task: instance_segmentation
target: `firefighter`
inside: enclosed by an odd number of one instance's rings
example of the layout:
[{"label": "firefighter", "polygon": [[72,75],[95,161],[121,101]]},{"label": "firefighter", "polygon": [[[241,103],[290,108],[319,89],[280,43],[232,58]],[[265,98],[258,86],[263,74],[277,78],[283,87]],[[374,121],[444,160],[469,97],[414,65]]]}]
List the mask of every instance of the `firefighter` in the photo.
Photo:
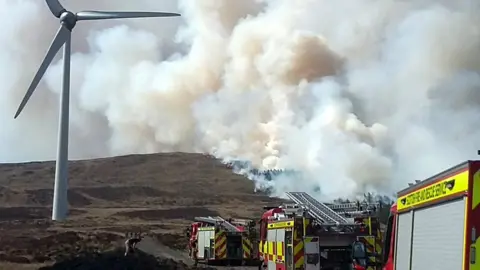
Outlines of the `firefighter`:
[{"label": "firefighter", "polygon": [[125,256],[126,256],[131,253],[133,254],[135,251],[136,246],[142,239],[142,238],[139,233],[135,235],[131,235],[131,237],[127,237],[129,238],[125,241]]}]

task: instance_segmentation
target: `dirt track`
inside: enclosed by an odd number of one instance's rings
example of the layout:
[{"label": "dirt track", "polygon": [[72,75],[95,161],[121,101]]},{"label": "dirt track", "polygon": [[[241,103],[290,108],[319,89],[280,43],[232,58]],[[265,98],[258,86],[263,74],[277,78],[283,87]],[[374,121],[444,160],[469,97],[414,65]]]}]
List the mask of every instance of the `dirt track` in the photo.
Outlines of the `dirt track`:
[{"label": "dirt track", "polygon": [[[70,213],[69,219],[62,223],[54,223],[50,221],[54,168],[54,162],[19,164],[0,164],[0,238],[0,243],[3,248],[0,252],[0,260],[7,269],[36,269],[43,264],[49,264],[69,257],[73,254],[93,252],[103,252],[121,246],[125,231],[140,231],[149,235],[170,251],[175,249],[175,260],[185,259],[182,249],[186,246],[186,240],[182,233],[185,226],[196,216],[217,215],[247,218],[259,218],[263,205],[278,204],[279,200],[253,193],[253,183],[241,176],[233,174],[225,165],[205,155],[175,153],[138,156],[129,156],[95,160],[72,162],[70,166],[70,189],[69,193]],[[151,253],[159,252],[153,246],[146,250]]]}]

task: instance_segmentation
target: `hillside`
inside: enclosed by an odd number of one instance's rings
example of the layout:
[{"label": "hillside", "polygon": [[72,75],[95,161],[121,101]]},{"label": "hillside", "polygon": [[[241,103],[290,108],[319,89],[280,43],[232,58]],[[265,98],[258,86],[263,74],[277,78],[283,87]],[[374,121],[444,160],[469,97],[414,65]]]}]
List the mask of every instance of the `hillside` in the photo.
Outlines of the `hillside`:
[{"label": "hillside", "polygon": [[[67,257],[74,253],[92,250],[102,251],[121,246],[124,233],[128,231],[140,231],[147,234],[160,243],[172,248],[183,249],[185,242],[182,232],[185,226],[196,216],[217,215],[250,218],[258,218],[263,205],[279,203],[279,200],[262,195],[254,194],[254,182],[235,174],[222,163],[208,156],[197,154],[171,153],[169,154],[135,155],[101,159],[70,162],[70,189],[69,193],[70,213],[68,221],[61,223],[54,223],[50,221],[53,192],[54,162],[38,162],[19,164],[0,164],[0,244],[3,248],[0,254],[0,260],[25,264],[36,265]],[[14,269],[22,269],[19,264]]]}]

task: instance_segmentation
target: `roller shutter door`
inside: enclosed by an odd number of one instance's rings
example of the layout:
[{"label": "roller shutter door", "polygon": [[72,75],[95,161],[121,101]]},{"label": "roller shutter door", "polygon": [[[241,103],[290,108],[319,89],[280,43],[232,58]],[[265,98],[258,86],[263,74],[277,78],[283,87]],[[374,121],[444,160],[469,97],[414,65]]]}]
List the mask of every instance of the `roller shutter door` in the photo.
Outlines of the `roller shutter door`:
[{"label": "roller shutter door", "polygon": [[198,234],[197,245],[198,250],[197,257],[201,259],[205,258],[204,257],[204,253],[205,241],[206,237],[210,234],[207,235],[208,231],[199,231]]},{"label": "roller shutter door", "polygon": [[445,203],[415,211],[414,216],[413,242],[412,249],[412,270],[423,270],[427,269],[444,270],[462,269],[462,264],[464,244],[465,206],[465,198],[454,201]]},{"label": "roller shutter door", "polygon": [[[396,249],[396,265],[395,270],[409,270],[411,247],[412,222],[412,212],[407,212],[405,213],[399,214],[397,228],[398,228]],[[421,270],[426,270],[425,268]]]}]

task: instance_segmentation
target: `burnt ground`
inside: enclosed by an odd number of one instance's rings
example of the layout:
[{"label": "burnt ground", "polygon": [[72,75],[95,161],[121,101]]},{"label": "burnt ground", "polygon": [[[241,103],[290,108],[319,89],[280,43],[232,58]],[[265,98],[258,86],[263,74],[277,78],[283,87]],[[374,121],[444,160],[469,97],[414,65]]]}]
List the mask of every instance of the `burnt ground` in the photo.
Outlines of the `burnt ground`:
[{"label": "burnt ground", "polygon": [[[69,219],[63,223],[50,221],[53,192],[54,162],[37,162],[21,164],[0,164],[0,252],[0,269],[37,269],[41,267],[52,266],[44,269],[70,269],[72,264],[81,265],[78,260],[91,264],[77,269],[116,269],[117,263],[126,267],[120,269],[156,269],[157,265],[162,265],[161,269],[189,269],[184,249],[187,242],[182,230],[197,216],[221,215],[225,217],[258,218],[264,205],[278,204],[280,200],[254,193],[254,182],[234,173],[222,163],[208,156],[197,154],[173,153],[169,154],[135,155],[84,161],[74,161],[70,162]],[[113,250],[122,246],[125,232],[142,232],[148,239],[141,248],[149,252],[127,262]],[[100,268],[93,267],[93,263],[101,261]],[[128,268],[129,262],[137,265]],[[164,258],[155,258],[151,255]]]}]

